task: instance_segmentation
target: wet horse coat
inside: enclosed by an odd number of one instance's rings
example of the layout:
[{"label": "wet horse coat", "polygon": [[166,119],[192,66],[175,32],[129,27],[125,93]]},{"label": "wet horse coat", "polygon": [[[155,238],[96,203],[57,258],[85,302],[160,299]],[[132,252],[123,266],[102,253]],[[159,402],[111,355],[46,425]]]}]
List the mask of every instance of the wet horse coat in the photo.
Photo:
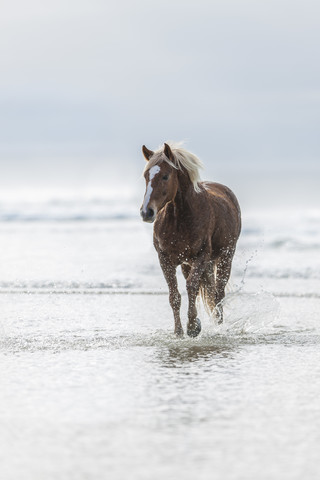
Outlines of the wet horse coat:
[{"label": "wet horse coat", "polygon": [[200,292],[208,312],[216,315],[221,323],[223,319],[222,301],[225,295],[225,288],[230,276],[232,260],[241,228],[241,217],[239,204],[233,192],[226,186],[211,182],[200,182],[199,171],[201,163],[196,156],[177,146],[165,144],[163,148],[154,152],[143,146],[143,153],[148,163],[145,169],[146,191],[140,213],[144,221],[154,224],[154,245],[159,257],[161,267],[169,288],[169,300],[173,311],[176,335],[183,335],[183,330],[180,318],[181,296],[178,290],[176,274],[176,269],[180,264],[185,278],[189,303],[187,333],[191,336],[197,336],[201,330],[201,323],[197,317],[196,300]]}]

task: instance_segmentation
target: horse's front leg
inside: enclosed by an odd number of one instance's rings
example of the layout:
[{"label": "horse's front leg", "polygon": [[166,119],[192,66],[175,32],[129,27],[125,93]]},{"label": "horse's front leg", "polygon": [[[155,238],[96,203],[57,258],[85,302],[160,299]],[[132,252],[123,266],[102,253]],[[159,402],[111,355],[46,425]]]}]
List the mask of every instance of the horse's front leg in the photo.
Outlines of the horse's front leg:
[{"label": "horse's front leg", "polygon": [[181,296],[179,292],[178,287],[176,275],[176,267],[171,264],[167,256],[163,253],[159,253],[159,257],[160,265],[169,288],[169,302],[173,312],[175,325],[174,333],[179,336],[182,336],[184,332],[181,323],[180,314],[181,300]]},{"label": "horse's front leg", "polygon": [[204,272],[206,264],[207,259],[205,255],[198,258],[192,266],[189,274],[187,278],[186,285],[188,297],[188,319],[187,332],[189,336],[194,337],[198,336],[201,330],[201,323],[197,316],[196,300],[199,293],[200,285],[201,278]]}]

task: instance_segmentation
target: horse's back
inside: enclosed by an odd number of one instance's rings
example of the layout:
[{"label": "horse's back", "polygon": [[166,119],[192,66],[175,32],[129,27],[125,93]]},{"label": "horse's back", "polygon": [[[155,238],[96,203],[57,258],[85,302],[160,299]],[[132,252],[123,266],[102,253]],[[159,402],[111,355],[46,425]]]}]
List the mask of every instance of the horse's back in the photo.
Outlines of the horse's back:
[{"label": "horse's back", "polygon": [[230,188],[222,184],[214,182],[202,182],[202,185],[209,194],[211,196],[215,199],[222,199],[227,202],[234,208],[238,211],[240,212],[240,207],[237,199],[235,195]]}]

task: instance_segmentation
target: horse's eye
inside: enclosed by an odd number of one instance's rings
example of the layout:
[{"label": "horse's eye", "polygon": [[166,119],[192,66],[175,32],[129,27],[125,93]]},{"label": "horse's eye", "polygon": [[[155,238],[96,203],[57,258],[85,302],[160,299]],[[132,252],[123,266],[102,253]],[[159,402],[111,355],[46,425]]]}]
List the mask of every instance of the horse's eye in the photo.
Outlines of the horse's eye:
[{"label": "horse's eye", "polygon": [[161,178],[164,180],[168,180],[168,175],[165,175]]}]

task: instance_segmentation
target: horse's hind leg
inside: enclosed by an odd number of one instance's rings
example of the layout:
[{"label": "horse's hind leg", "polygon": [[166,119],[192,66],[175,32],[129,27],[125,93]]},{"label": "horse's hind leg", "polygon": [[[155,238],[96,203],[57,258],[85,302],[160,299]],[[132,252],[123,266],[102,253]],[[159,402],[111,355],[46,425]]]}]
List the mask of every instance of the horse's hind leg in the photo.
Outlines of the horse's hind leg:
[{"label": "horse's hind leg", "polygon": [[218,318],[218,322],[220,325],[223,321],[223,308],[221,303],[225,295],[225,288],[227,284],[230,277],[232,262],[234,251],[224,253],[217,259],[216,264],[215,296],[216,314]]},{"label": "horse's hind leg", "polygon": [[187,280],[188,277],[190,273],[191,267],[187,264],[182,264],[181,267],[181,269],[185,279]]},{"label": "horse's hind leg", "polygon": [[203,302],[205,308],[209,316],[213,315],[215,311],[215,283],[214,262],[210,261],[207,265],[205,270],[202,276],[200,284],[200,292]]}]

